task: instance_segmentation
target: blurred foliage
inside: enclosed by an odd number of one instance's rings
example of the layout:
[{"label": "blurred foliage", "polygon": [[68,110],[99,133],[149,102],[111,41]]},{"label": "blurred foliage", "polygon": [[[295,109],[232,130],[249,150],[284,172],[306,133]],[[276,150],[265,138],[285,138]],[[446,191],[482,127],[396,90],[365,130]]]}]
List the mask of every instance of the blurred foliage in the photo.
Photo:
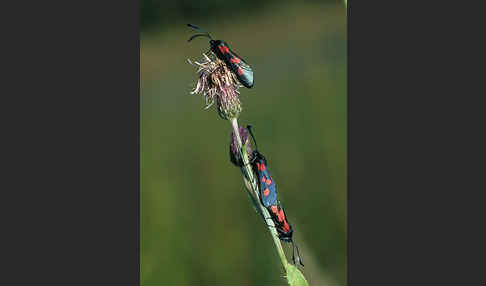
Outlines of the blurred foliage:
[{"label": "blurred foliage", "polygon": [[[158,29],[170,27],[172,23],[181,21],[181,19],[191,19],[196,22],[203,20],[209,17],[213,17],[217,18],[222,17],[241,17],[265,7],[270,7],[278,3],[279,5],[294,2],[290,0],[269,0],[265,1],[253,0],[207,0],[203,1],[197,0],[183,0],[177,1],[155,0],[141,0],[141,28],[144,30]],[[336,3],[340,0],[306,0],[306,2],[325,2]]]},{"label": "blurred foliage", "polygon": [[[187,63],[187,58],[198,60],[208,48],[208,41],[199,39],[187,44],[187,40],[194,32],[185,25],[191,17],[185,12],[177,12],[172,3],[164,6],[166,14],[173,14],[174,20],[141,36],[141,138],[141,286],[175,285],[286,285],[282,267],[270,235],[248,199],[239,170],[230,163],[228,152],[231,129],[229,122],[220,119],[214,107],[204,111],[204,98],[189,95],[197,76],[194,67]],[[266,156],[272,176],[276,182],[279,196],[294,229],[294,238],[300,247],[305,266],[303,272],[310,285],[346,286],[346,152],[347,148],[346,93],[346,9],[340,0],[337,4],[279,2],[251,12],[243,12],[231,17],[197,16],[201,19],[193,22],[209,30],[215,38],[224,40],[251,65],[255,73],[255,86],[251,89],[241,88],[243,111],[239,121],[241,125],[252,124],[261,152]],[[239,2],[226,2],[226,8],[233,11]]]}]

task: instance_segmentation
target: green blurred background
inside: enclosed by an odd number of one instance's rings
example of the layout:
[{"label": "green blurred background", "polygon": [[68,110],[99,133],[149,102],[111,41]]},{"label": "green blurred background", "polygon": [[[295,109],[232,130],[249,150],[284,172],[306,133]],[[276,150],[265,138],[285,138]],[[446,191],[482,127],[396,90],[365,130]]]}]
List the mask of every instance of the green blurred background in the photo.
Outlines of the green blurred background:
[{"label": "green blurred background", "polygon": [[[251,204],[244,188],[240,171],[230,163],[228,152],[231,128],[230,123],[219,118],[214,106],[204,111],[204,98],[189,94],[197,78],[194,66],[187,64],[187,59],[199,60],[209,48],[208,40],[200,37],[188,44],[187,40],[194,32],[184,24],[193,23],[208,29],[214,38],[227,41],[232,49],[246,60],[254,70],[255,84],[252,89],[240,88],[243,111],[239,119],[240,125],[252,124],[261,151],[267,158],[272,176],[276,182],[279,197],[294,229],[294,238],[300,247],[305,265],[304,274],[311,285],[346,285],[346,207],[347,185],[346,161],[347,139],[346,135],[347,69],[346,9],[343,1],[180,1],[168,2],[142,0],[140,52],[141,87],[141,286],[181,285],[286,285],[281,264],[270,235]],[[284,244],[285,250],[290,250],[289,244]]]}]

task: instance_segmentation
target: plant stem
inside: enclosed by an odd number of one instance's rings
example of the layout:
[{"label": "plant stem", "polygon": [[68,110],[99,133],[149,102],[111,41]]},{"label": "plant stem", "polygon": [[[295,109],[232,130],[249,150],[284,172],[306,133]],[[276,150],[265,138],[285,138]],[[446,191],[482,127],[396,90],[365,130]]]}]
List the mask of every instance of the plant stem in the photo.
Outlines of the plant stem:
[{"label": "plant stem", "polygon": [[254,201],[256,201],[255,205],[259,208],[258,211],[262,214],[264,218],[269,231],[271,234],[275,244],[282,263],[286,270],[288,263],[280,240],[277,233],[274,222],[270,219],[270,215],[267,209],[260,203],[260,199],[259,195],[257,182],[253,173],[246,150],[246,147],[244,148],[240,137],[238,123],[236,118],[232,118],[231,121],[232,126],[236,139],[242,160],[243,160],[243,165],[241,169],[245,183],[246,188],[248,189],[249,193]]}]

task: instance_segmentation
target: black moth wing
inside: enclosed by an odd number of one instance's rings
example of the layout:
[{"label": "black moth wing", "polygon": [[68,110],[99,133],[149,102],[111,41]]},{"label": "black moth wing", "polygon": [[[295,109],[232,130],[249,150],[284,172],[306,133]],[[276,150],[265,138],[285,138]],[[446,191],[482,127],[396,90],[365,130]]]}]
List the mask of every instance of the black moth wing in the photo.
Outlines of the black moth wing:
[{"label": "black moth wing", "polygon": [[[250,88],[252,87],[254,83],[254,79],[253,72],[251,68],[244,59],[243,59],[230,50],[230,52],[232,55],[234,59],[232,61],[230,58],[229,62],[232,70],[234,72],[238,79],[245,87]],[[228,66],[228,61],[227,64]]]},{"label": "black moth wing", "polygon": [[[281,204],[279,200],[277,200],[277,204],[266,207],[274,223],[280,239],[287,242],[291,242],[292,240],[293,229]],[[281,213],[279,212],[283,212],[284,220],[280,220],[279,217],[278,213]]]},{"label": "black moth wing", "polygon": [[250,89],[253,85],[253,72],[251,68],[247,62],[230,49],[227,45],[223,45],[223,48],[219,48],[218,55],[226,64],[237,77],[241,84]]}]

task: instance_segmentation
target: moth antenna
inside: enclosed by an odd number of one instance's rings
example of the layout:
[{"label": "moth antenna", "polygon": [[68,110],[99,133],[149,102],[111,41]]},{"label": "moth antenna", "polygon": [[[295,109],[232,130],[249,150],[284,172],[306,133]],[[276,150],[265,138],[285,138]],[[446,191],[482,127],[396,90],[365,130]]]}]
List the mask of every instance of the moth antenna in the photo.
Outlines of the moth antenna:
[{"label": "moth antenna", "polygon": [[296,265],[295,260],[295,245],[292,241],[292,260],[294,265]]},{"label": "moth antenna", "polygon": [[186,25],[194,29],[204,31],[204,30],[197,26],[189,23],[189,24]]},{"label": "moth antenna", "polygon": [[189,42],[193,40],[195,38],[199,36],[203,36],[207,37],[211,39],[208,35],[209,34],[196,34],[192,36],[191,36],[188,41]]},{"label": "moth antenna", "polygon": [[[209,32],[205,31],[205,30],[195,25],[191,24],[188,24],[186,25],[192,28],[200,31],[204,33],[205,34],[197,34],[200,35],[205,35],[212,40],[215,40],[210,36]],[[189,41],[196,37],[196,35],[194,35]]]},{"label": "moth antenna", "polygon": [[304,265],[302,261],[301,255],[300,254],[299,249],[297,245],[293,240],[292,243],[295,247],[297,249],[297,253],[300,266],[301,264],[304,268]]},{"label": "moth antenna", "polygon": [[251,129],[252,127],[251,125],[247,125],[247,128],[251,136],[252,137],[255,144],[256,151],[257,150],[258,150],[257,142],[256,142],[255,138]]}]

